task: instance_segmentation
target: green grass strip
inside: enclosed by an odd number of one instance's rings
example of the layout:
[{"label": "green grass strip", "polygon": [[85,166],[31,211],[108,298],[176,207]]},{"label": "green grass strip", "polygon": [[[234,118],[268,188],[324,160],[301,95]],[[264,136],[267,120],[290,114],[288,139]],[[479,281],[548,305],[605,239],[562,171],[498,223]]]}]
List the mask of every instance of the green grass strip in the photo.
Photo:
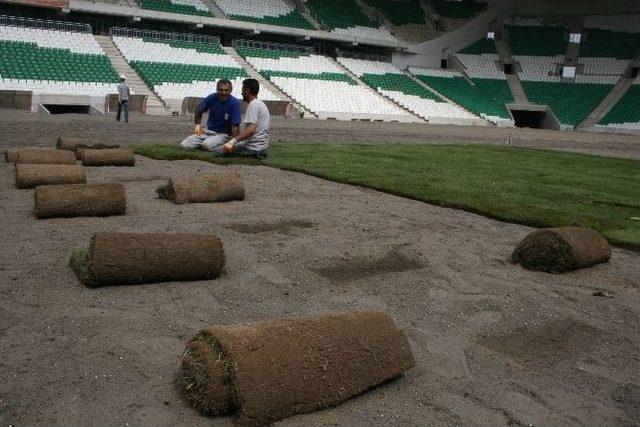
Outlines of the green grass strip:
[{"label": "green grass strip", "polygon": [[160,160],[196,159],[221,164],[258,164],[305,173],[334,181],[372,188],[393,194],[441,206],[461,209],[504,221],[538,227],[581,225],[599,230],[613,245],[640,250],[640,222],[633,218],[640,218],[640,161],[544,150],[472,145],[380,145],[275,143],[271,146],[269,158],[262,161],[243,159],[217,158],[207,152],[183,150],[177,146],[149,145],[134,147],[137,153]]}]

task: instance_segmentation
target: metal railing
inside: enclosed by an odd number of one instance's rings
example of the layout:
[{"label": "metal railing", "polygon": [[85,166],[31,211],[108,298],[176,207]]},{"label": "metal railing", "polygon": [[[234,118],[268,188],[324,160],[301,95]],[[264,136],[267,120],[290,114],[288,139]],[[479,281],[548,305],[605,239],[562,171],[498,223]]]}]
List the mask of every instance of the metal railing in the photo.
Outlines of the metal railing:
[{"label": "metal railing", "polygon": [[22,27],[49,30],[63,31],[82,32],[92,33],[92,29],[89,24],[85,24],[37,19],[0,15],[0,25],[5,26]]},{"label": "metal railing", "polygon": [[233,47],[236,48],[238,47],[251,48],[273,50],[284,51],[307,54],[314,54],[315,52],[314,48],[305,46],[295,45],[280,43],[266,42],[242,39],[237,39],[233,41]]},{"label": "metal railing", "polygon": [[214,44],[220,44],[220,38],[215,36],[211,36],[188,33],[177,33],[157,31],[115,27],[111,27],[109,31],[110,36],[116,36],[140,38],[146,38],[156,40],[181,41]]}]

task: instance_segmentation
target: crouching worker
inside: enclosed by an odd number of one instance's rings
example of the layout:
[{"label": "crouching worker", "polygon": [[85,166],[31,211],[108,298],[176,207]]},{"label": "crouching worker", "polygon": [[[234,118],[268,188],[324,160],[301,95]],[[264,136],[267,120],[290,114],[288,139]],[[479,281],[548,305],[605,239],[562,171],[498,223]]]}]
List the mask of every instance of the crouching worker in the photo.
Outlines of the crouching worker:
[{"label": "crouching worker", "polygon": [[265,103],[257,98],[259,91],[259,82],[254,79],[248,79],[243,81],[242,92],[243,100],[247,102],[248,106],[243,121],[245,125],[244,129],[232,139],[221,146],[213,149],[213,152],[221,156],[240,156],[261,158],[267,156],[267,151],[269,143],[270,129],[270,114]]},{"label": "crouching worker", "polygon": [[[238,134],[241,121],[241,105],[240,101],[231,95],[232,89],[232,83],[228,80],[222,79],[218,81],[216,92],[211,94],[201,101],[194,118],[195,124],[195,130],[194,134],[188,137],[180,144],[182,148],[189,149],[196,149],[198,148],[211,151],[218,147],[222,146],[226,141]],[[201,125],[202,115],[208,111],[209,113],[206,129]]]}]

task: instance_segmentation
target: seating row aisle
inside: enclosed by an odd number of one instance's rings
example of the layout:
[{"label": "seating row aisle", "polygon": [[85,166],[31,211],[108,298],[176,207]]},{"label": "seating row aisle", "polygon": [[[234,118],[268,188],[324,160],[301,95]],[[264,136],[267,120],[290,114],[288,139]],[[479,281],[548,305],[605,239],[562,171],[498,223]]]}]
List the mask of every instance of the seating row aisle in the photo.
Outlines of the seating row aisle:
[{"label": "seating row aisle", "polygon": [[346,58],[338,58],[339,63],[368,85],[383,95],[417,115],[433,123],[446,123],[465,124],[469,121],[474,121],[479,118],[460,107],[446,101],[414,80],[390,63],[375,61]]},{"label": "seating row aisle", "polygon": [[85,95],[99,97],[103,97],[111,93],[115,93],[118,76],[111,63],[96,41],[92,34],[80,32],[49,30],[22,27],[0,26],[0,90],[18,90],[31,91],[37,94]]},{"label": "seating row aisle", "polygon": [[[241,100],[241,91],[242,81],[250,76],[245,69],[233,58],[224,52],[219,43],[210,43],[163,41],[129,37],[114,36],[113,41],[131,66],[165,103],[171,109],[180,110],[184,98],[191,97],[203,97],[215,91],[218,79],[229,79],[233,85],[233,95]],[[263,100],[279,100],[277,96],[265,88],[261,88],[259,98]]]},{"label": "seating row aisle", "polygon": [[357,84],[338,64],[325,56],[267,49],[249,48],[238,48],[237,50],[252,66],[284,92],[310,111],[322,118],[334,118],[343,120],[362,119],[409,121],[417,121],[413,116],[377,95],[371,90]]}]

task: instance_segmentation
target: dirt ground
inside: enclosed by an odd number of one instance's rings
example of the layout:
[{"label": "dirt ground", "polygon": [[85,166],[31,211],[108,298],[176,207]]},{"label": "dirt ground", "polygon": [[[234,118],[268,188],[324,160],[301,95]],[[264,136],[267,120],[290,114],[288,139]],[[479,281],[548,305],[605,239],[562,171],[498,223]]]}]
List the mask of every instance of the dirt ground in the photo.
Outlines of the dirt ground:
[{"label": "dirt ground", "polygon": [[[221,166],[195,161],[164,162],[138,156],[135,168],[88,168],[89,182],[124,182],[129,203],[126,217],[36,220],[33,216],[33,190],[16,190],[13,185],[13,166],[0,162],[0,212],[3,228],[0,258],[0,425],[232,425],[231,418],[204,418],[184,403],[174,383],[186,341],[203,326],[370,308],[385,310],[408,335],[417,366],[400,378],[331,409],[286,419],[280,425],[561,425],[640,425],[640,254],[615,248],[610,263],[562,275],[529,272],[509,263],[509,254],[530,228],[303,175],[259,166]],[[72,249],[86,244],[96,231],[216,233],[223,241],[227,258],[226,273],[218,280],[90,289],[80,284],[67,264]],[[247,199],[240,203],[177,205],[156,198],[155,189],[170,175],[222,169],[238,171],[245,180]],[[50,145],[61,130],[106,135],[113,124],[91,118],[75,124],[58,117],[7,124],[5,116],[0,121],[2,145]],[[142,119],[125,130],[113,132],[114,139],[167,140],[169,124]],[[618,144],[595,141],[592,150],[612,154],[636,148],[632,140]],[[287,141],[297,133],[277,126],[274,133]],[[179,118],[185,130],[191,129],[185,118]],[[322,136],[321,127],[309,131]]]},{"label": "dirt ground", "polygon": [[[345,122],[317,120],[299,120],[274,117],[272,125],[272,141],[285,142],[361,142],[387,144],[409,143],[446,144],[460,144],[478,143],[561,150],[609,156],[640,159],[640,135],[612,134],[531,129],[387,123]],[[84,136],[107,142],[124,144],[139,143],[177,143],[193,132],[192,116],[172,117],[149,116],[134,114],[129,124],[115,122],[114,116],[90,115],[45,115],[0,109],[0,151],[14,145],[28,145],[51,146],[62,135]]]}]

